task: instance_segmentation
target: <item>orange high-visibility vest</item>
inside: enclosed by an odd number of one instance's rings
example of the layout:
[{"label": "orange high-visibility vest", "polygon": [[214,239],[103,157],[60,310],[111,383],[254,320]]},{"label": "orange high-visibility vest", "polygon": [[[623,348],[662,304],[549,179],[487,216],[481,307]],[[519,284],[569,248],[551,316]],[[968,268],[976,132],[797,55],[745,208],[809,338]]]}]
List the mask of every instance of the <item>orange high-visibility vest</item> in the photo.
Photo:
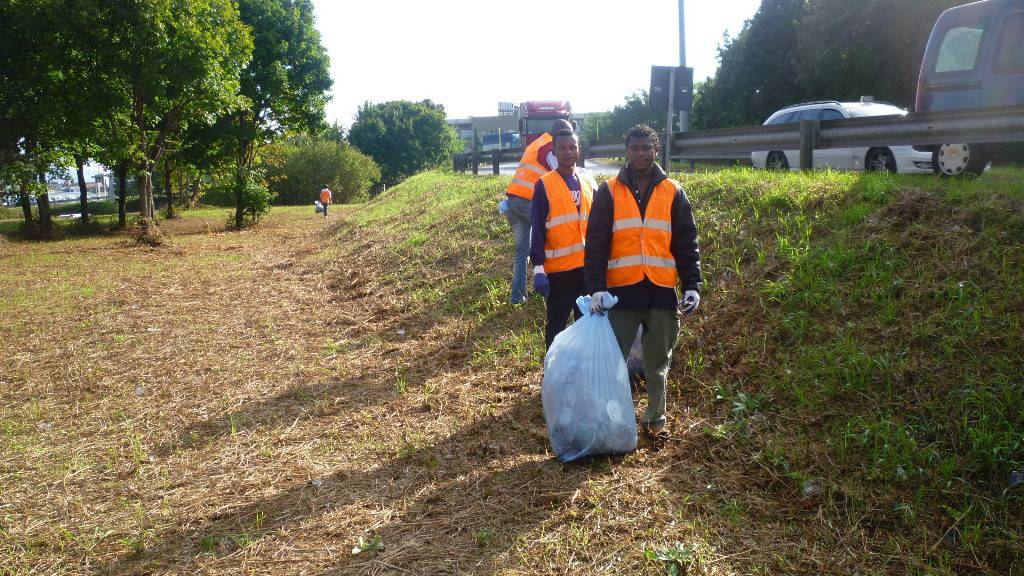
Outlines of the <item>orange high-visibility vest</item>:
[{"label": "orange high-visibility vest", "polygon": [[544,271],[548,273],[569,271],[584,266],[584,242],[593,195],[596,184],[590,177],[574,170],[576,176],[580,184],[580,205],[578,209],[572,198],[572,194],[563,177],[556,171],[550,171],[541,178],[547,197],[549,208],[545,225],[546,231]]},{"label": "orange high-visibility vest", "polygon": [[547,144],[551,143],[553,139],[551,135],[545,132],[527,147],[522,155],[522,159],[507,189],[507,194],[520,197],[528,200],[532,200],[535,183],[549,170],[538,157],[539,150]]},{"label": "orange high-visibility vest", "polygon": [[332,196],[331,191],[327,188],[325,188],[320,191],[320,200],[321,204],[330,204],[332,201]]},{"label": "orange high-visibility vest", "polygon": [[672,231],[671,209],[678,185],[674,180],[665,179],[652,189],[643,218],[630,189],[615,177],[607,181],[614,205],[612,238],[606,280],[607,286],[611,288],[633,285],[642,281],[645,276],[656,285],[669,288],[675,288],[678,276],[675,260],[670,250]]}]

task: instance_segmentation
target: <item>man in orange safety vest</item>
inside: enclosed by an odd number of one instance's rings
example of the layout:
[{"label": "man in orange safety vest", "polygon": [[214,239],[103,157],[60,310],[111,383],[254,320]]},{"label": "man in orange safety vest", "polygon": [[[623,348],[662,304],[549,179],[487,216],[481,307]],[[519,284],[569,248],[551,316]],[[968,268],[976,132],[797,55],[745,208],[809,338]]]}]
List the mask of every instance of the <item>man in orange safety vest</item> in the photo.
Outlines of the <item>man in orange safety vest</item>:
[{"label": "man in orange safety vest", "polygon": [[[679,313],[689,314],[698,309],[702,282],[697,232],[690,203],[680,184],[672,179],[654,162],[659,150],[658,134],[648,126],[638,125],[631,128],[626,141],[626,166],[595,192],[586,235],[585,254],[585,279],[588,291],[593,294],[591,310],[596,313],[607,313],[623,356],[627,357],[639,327],[645,327],[641,339],[648,396],[648,404],[640,422],[642,430],[658,441],[668,436],[665,387],[673,350],[679,331]],[[683,297],[679,299],[676,288],[681,282]],[[610,309],[610,295],[619,299]]]},{"label": "man in orange safety vest", "polygon": [[575,317],[580,317],[574,301],[586,293],[583,274],[584,254],[584,242],[593,194],[598,186],[590,175],[577,168],[580,150],[578,136],[570,130],[560,130],[552,136],[557,168],[541,177],[534,187],[532,206],[532,244],[530,255],[534,268],[534,290],[546,298],[547,318],[545,333],[546,348],[550,348],[555,336],[565,328],[570,312],[575,312]]},{"label": "man in orange safety vest", "polygon": [[526,298],[527,259],[530,251],[531,205],[535,183],[546,173],[556,168],[557,164],[552,151],[552,134],[564,129],[573,130],[572,125],[567,120],[559,119],[552,124],[552,133],[544,133],[527,147],[507,189],[507,207],[504,214],[512,229],[515,241],[515,251],[511,287],[511,303],[520,305]]}]

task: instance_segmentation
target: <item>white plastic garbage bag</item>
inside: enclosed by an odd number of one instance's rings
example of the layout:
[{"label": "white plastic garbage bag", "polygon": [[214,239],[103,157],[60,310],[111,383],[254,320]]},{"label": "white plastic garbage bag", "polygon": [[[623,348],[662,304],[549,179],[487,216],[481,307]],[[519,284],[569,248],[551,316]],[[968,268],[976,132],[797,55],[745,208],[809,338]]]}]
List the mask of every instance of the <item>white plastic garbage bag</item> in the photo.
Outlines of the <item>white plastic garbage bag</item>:
[{"label": "white plastic garbage bag", "polygon": [[584,315],[555,338],[545,358],[542,398],[544,413],[552,449],[559,460],[567,462],[594,455],[627,453],[635,450],[637,442],[637,428],[628,379],[627,369],[608,319],[606,315],[595,316],[590,314],[590,296],[582,296],[575,302]]},{"label": "white plastic garbage bag", "polygon": [[323,206],[319,200],[315,200],[317,201],[314,201],[315,211],[318,214],[323,212]]}]

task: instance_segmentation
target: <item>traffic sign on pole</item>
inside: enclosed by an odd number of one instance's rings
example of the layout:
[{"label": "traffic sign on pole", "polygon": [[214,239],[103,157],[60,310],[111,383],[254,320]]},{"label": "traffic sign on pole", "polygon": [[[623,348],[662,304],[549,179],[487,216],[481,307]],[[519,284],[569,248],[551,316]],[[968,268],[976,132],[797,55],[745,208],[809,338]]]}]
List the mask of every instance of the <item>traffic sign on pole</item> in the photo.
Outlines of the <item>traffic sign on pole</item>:
[{"label": "traffic sign on pole", "polygon": [[[693,87],[693,69],[681,67],[652,66],[651,77],[651,85],[649,95],[649,103],[652,110],[657,111],[666,111],[671,102],[674,111],[690,111],[692,107]],[[674,75],[674,82],[671,80]]]}]

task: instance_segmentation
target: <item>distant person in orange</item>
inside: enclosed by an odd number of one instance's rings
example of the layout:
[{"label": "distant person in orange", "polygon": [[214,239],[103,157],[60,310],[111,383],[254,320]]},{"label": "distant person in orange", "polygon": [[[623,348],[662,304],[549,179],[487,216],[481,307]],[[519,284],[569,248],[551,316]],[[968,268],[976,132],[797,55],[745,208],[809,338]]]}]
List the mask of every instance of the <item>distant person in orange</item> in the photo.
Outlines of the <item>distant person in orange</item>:
[{"label": "distant person in orange", "polygon": [[324,217],[326,218],[328,214],[328,208],[332,201],[332,193],[327,184],[324,184],[320,192],[320,202],[322,206],[323,212]]}]

